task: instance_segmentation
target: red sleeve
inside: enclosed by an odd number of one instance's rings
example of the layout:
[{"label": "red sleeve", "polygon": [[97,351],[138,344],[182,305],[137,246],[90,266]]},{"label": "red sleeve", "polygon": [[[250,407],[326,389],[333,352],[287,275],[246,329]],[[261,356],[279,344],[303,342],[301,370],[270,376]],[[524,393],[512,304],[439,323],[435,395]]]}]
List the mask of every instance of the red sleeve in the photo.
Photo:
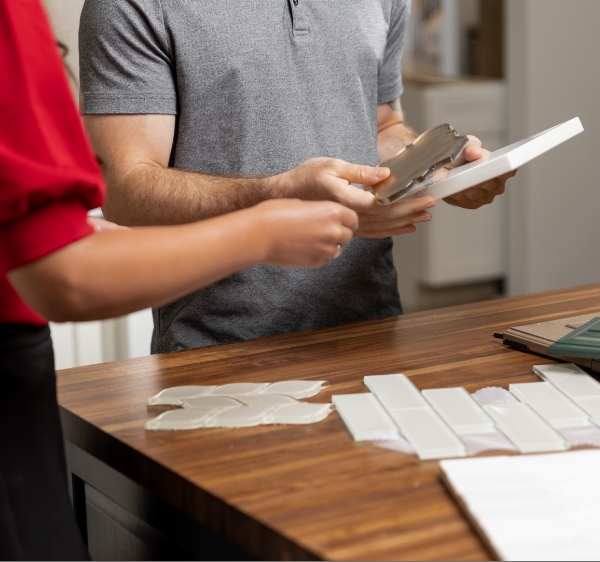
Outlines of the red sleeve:
[{"label": "red sleeve", "polygon": [[86,211],[100,206],[104,195],[103,180],[87,139],[67,81],[62,61],[44,11],[38,0],[0,0],[0,129],[0,274],[40,258],[91,233],[93,229],[86,224]]}]

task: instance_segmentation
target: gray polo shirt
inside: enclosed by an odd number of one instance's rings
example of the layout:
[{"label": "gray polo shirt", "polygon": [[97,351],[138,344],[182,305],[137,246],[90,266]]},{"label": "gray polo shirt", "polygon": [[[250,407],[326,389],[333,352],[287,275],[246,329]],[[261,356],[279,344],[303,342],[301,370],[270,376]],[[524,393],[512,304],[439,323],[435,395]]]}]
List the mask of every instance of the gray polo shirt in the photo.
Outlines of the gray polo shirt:
[{"label": "gray polo shirt", "polygon": [[[81,19],[80,38],[81,81],[84,114],[150,113],[178,115],[172,160],[173,167],[216,174],[268,175],[286,171],[312,157],[337,157],[357,164],[378,164],[376,114],[377,104],[393,100],[402,94],[401,53],[410,11],[410,0],[86,0]],[[402,314],[389,239],[371,240],[356,238],[346,247],[341,257],[316,270],[279,268],[263,264],[250,268],[153,312],[155,324],[152,352],[162,352],[243,340],[301,330],[318,328]]]}]

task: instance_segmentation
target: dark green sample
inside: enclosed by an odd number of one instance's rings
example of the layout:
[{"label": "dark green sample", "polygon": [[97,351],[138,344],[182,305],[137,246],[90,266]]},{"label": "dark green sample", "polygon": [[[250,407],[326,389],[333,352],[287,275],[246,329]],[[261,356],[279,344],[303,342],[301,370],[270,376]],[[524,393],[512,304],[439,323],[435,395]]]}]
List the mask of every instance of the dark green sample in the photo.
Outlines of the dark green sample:
[{"label": "dark green sample", "polygon": [[548,348],[548,353],[554,355],[581,358],[600,359],[600,318],[598,317],[593,319],[571,333],[558,340]]}]

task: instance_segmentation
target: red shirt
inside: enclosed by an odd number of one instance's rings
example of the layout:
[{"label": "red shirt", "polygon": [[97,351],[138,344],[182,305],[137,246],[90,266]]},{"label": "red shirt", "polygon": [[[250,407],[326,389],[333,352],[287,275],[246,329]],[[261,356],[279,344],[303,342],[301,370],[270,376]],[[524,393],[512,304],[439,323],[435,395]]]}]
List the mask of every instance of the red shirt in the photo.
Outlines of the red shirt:
[{"label": "red shirt", "polygon": [[38,0],[0,0],[0,322],[43,324],[47,321],[31,309],[20,299],[8,281],[6,274],[11,270],[45,256],[93,232],[86,220],[87,210],[101,206],[104,193],[103,180],[87,139],[67,81],[63,63],[45,13]]}]

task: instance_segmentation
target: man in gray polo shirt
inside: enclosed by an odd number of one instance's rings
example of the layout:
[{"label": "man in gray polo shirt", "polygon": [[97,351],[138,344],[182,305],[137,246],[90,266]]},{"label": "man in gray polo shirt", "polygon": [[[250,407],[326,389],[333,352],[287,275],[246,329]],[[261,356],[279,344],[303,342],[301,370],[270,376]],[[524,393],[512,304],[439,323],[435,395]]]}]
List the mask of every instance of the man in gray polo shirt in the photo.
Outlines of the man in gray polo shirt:
[{"label": "man in gray polo shirt", "polygon": [[[286,270],[262,264],[154,311],[153,353],[221,343],[402,314],[389,236],[414,231],[414,224],[432,218],[426,210],[435,203],[430,197],[396,204],[389,208],[377,207],[372,195],[349,184],[378,182],[371,168],[351,166],[346,162],[373,166],[416,138],[404,124],[399,101],[402,90],[400,67],[402,47],[410,12],[410,0],[86,0],[81,21],[80,40],[82,108],[95,147],[105,164],[109,192],[104,214],[122,225],[185,223],[225,213],[273,197],[336,200],[358,211],[362,224],[340,257],[319,270]],[[489,202],[504,189],[505,177],[462,193],[450,202],[472,209]],[[476,138],[463,153],[463,161],[476,159],[485,154]]]}]

